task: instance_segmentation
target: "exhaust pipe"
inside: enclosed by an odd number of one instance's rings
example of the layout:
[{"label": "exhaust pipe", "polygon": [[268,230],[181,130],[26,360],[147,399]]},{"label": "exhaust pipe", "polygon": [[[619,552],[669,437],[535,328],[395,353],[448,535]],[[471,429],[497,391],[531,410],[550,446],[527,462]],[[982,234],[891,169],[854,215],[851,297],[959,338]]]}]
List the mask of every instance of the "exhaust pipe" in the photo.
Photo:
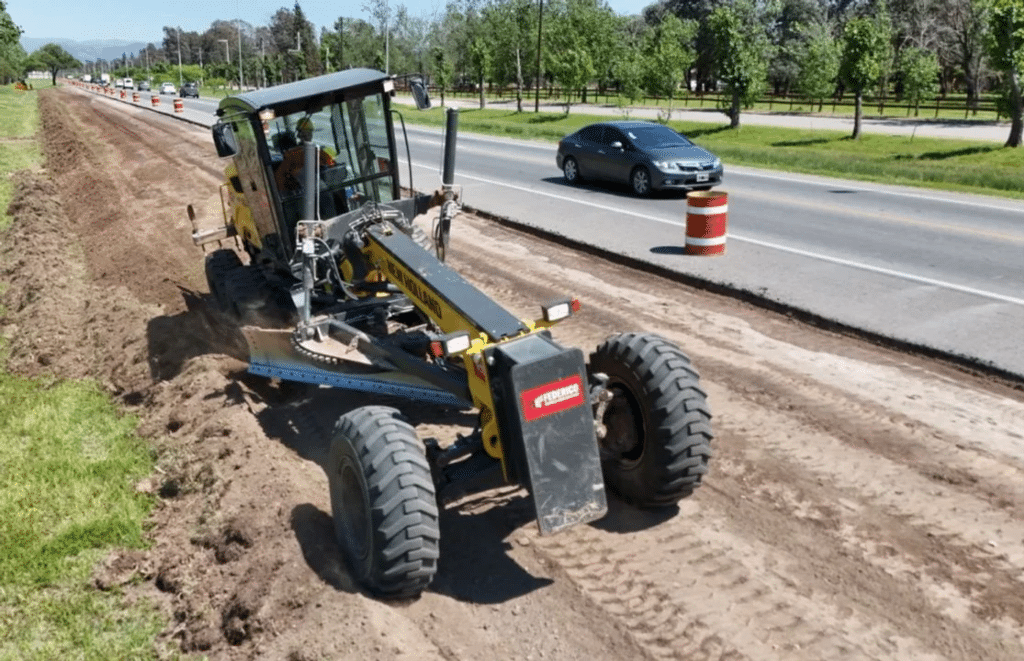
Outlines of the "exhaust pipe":
[{"label": "exhaust pipe", "polygon": [[435,244],[438,258],[442,263],[445,259],[446,249],[449,241],[451,222],[458,209],[454,187],[456,145],[458,128],[458,108],[447,108],[446,113],[445,144],[443,157],[442,188],[443,200],[438,225],[435,232]]}]

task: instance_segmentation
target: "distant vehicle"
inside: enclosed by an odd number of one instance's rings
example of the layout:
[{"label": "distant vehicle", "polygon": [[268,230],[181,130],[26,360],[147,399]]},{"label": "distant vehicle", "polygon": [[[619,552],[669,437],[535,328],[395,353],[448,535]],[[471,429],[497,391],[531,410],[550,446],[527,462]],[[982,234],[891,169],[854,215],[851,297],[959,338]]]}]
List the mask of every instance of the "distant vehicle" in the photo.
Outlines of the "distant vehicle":
[{"label": "distant vehicle", "polygon": [[89,74],[84,74],[82,77],[82,81],[86,83],[91,83],[92,81],[92,76]]},{"label": "distant vehicle", "polygon": [[124,80],[120,78],[116,78],[114,84],[116,89],[117,88],[123,88],[124,86]]},{"label": "distant vehicle", "polygon": [[178,95],[183,98],[199,98],[199,90],[196,82],[187,82],[182,85]]},{"label": "distant vehicle", "polygon": [[165,82],[160,85],[159,92],[161,94],[176,94],[177,90],[173,83],[169,82]]},{"label": "distant vehicle", "polygon": [[143,80],[138,83],[138,91],[150,91],[151,87],[149,81]]},{"label": "distant vehicle", "polygon": [[722,163],[718,157],[693,143],[683,135],[661,124],[643,121],[613,121],[589,125],[562,139],[557,146],[556,163],[561,170],[567,183],[575,184],[584,179],[602,180],[629,185],[637,196],[647,196],[654,190],[708,190],[721,183],[723,175]]},{"label": "distant vehicle", "polygon": [[124,78],[123,81],[123,88],[126,89],[134,89],[134,82],[132,78]]},{"label": "distant vehicle", "polygon": [[106,73],[102,73],[97,81],[100,85],[105,86],[109,86],[110,82],[110,75]]}]

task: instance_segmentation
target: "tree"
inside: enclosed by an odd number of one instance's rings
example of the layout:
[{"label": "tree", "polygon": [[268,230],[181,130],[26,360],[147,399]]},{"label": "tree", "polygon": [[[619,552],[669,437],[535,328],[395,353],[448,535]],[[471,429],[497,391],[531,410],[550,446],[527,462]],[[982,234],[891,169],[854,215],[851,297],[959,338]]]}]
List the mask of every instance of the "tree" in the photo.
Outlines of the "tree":
[{"label": "tree", "polygon": [[1011,122],[1010,134],[1004,146],[1011,147],[1020,147],[1024,130],[1024,101],[1021,88],[1021,73],[1024,68],[1024,0],[993,0],[988,14],[989,35],[987,46],[988,54],[993,66],[1001,72],[1003,92],[1000,105],[1002,110],[1009,115]]},{"label": "tree", "polygon": [[56,79],[59,72],[75,68],[81,68],[82,64],[59,45],[55,43],[48,43],[33,53],[30,57],[34,62],[42,65],[50,72],[53,85],[56,85]]},{"label": "tree", "polygon": [[863,111],[862,107],[864,91],[880,79],[883,69],[883,60],[887,51],[887,46],[876,22],[867,18],[854,18],[847,23],[843,33],[843,43],[840,67],[840,80],[855,94],[855,118],[852,139],[860,139]]},{"label": "tree", "polygon": [[645,75],[646,87],[653,95],[668,97],[668,120],[671,116],[673,99],[678,88],[695,58],[696,54],[692,44],[698,28],[697,22],[692,20],[681,21],[673,14],[665,14],[661,22],[648,36],[644,50]]},{"label": "tree", "polygon": [[902,52],[900,58],[900,71],[903,93],[907,100],[914,105],[915,115],[918,116],[919,104],[922,99],[935,93],[938,86],[939,67],[936,54],[931,51],[916,47],[909,47]]},{"label": "tree", "polygon": [[967,105],[976,111],[982,87],[982,80],[985,46],[985,37],[987,30],[987,3],[977,0],[948,0],[942,13],[947,19],[947,24],[950,35],[948,48],[951,52],[951,59],[962,72],[967,94]]},{"label": "tree", "polygon": [[441,106],[444,106],[445,100],[445,91],[452,83],[453,73],[453,69],[444,49],[439,46],[435,46],[432,52],[434,63],[434,77],[435,83],[440,90],[441,100]]},{"label": "tree", "polygon": [[820,112],[824,100],[835,92],[841,55],[839,46],[824,24],[818,23],[802,28],[806,38],[799,60],[799,72],[796,84],[800,94],[812,102],[818,102]]},{"label": "tree", "polygon": [[741,107],[749,107],[763,92],[766,84],[767,62],[771,56],[771,46],[756,14],[756,9],[751,0],[737,0],[734,4],[722,5],[714,10],[708,20],[708,27],[714,41],[714,60],[718,78],[724,85],[725,95],[728,101],[722,100],[720,108],[730,119],[730,128],[739,128]]},{"label": "tree", "polygon": [[0,0],[0,83],[9,83],[14,80],[22,78],[26,56],[24,49],[20,45],[19,40],[22,30],[13,21],[6,11],[5,3]]}]

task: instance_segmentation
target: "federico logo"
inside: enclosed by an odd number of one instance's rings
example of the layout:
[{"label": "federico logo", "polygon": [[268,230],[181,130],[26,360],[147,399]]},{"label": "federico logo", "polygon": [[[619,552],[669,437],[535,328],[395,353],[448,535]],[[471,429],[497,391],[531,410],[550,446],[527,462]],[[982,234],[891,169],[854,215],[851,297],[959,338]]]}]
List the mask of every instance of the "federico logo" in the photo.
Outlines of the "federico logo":
[{"label": "federico logo", "polygon": [[577,374],[560,380],[524,391],[521,395],[521,402],[524,416],[527,421],[532,421],[542,417],[572,408],[585,402],[582,378]]}]

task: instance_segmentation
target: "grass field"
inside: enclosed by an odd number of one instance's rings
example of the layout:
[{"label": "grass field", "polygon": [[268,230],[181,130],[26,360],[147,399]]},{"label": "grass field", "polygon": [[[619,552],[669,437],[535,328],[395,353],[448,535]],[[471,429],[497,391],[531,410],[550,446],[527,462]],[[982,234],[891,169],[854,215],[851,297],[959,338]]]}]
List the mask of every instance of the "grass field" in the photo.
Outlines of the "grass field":
[{"label": "grass field", "polygon": [[[780,128],[744,124],[738,129],[729,129],[724,115],[721,125],[672,120],[669,125],[718,155],[724,161],[727,175],[730,164],[787,171],[1024,199],[1024,149],[1003,148],[999,143],[865,134],[856,142],[845,132]],[[460,130],[553,142],[589,123],[618,118],[578,113],[519,113],[503,109],[462,109],[459,114]],[[426,111],[403,112],[406,122],[444,126],[444,109],[436,108]]]},{"label": "grass field", "polygon": [[[154,648],[155,635],[167,625],[163,617],[147,604],[125,605],[121,590],[99,591],[91,582],[93,566],[116,547],[139,548],[145,545],[144,522],[152,505],[152,498],[135,492],[134,484],[152,471],[154,460],[146,443],[135,435],[136,420],[123,416],[96,384],[89,382],[26,379],[2,369],[6,353],[0,341],[0,594],[0,661],[51,661],[55,659],[145,659],[166,657]],[[0,243],[11,219],[6,215],[11,193],[9,174],[14,170],[41,167],[40,150],[34,138],[38,124],[36,93],[1,87],[0,96],[0,210]],[[6,313],[0,308],[0,328]]]}]

